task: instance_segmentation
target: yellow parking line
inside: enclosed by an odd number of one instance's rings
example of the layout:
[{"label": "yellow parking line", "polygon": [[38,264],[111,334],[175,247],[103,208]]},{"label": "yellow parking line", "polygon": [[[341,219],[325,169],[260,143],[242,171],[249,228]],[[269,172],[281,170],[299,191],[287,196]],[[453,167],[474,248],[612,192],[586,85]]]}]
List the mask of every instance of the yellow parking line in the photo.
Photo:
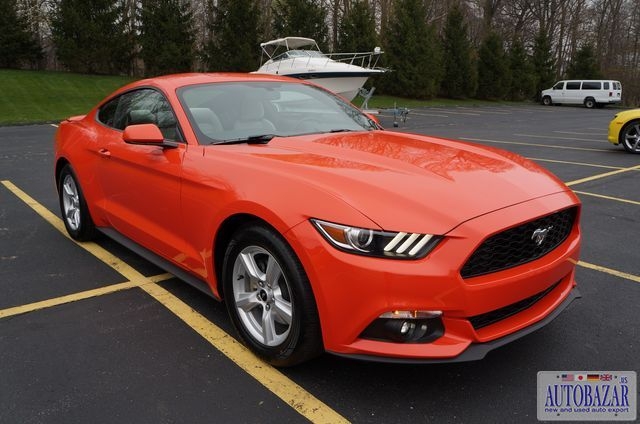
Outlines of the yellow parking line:
[{"label": "yellow parking line", "polygon": [[595,197],[621,202],[638,205],[640,205],[640,202],[632,200],[620,198],[592,193],[580,191],[573,191],[577,194],[580,194]]},{"label": "yellow parking line", "polygon": [[80,292],[32,303],[0,310],[0,318],[3,318],[35,311],[77,301],[112,293],[137,287],[136,285],[130,282],[124,282],[90,290]]},{"label": "yellow parking line", "polygon": [[624,272],[601,266],[581,261],[580,260],[577,264],[583,267],[612,275],[618,277],[640,283],[640,276],[635,275]]},{"label": "yellow parking line", "polygon": [[[221,329],[174,295],[137,271],[132,267],[97,244],[89,242],[77,244],[114,269],[129,280],[128,284],[139,287],[163,305],[247,373],[304,417],[315,423],[343,423],[349,421],[273,367],[253,355],[250,351]],[[2,181],[2,184],[62,233],[66,235],[66,231],[61,220],[9,181]]]},{"label": "yellow parking line", "polygon": [[566,146],[553,145],[522,142],[518,142],[497,140],[486,139],[470,138],[462,137],[461,140],[473,141],[478,142],[485,142],[502,144],[517,145],[540,147],[568,150],[590,151],[597,152],[610,152],[610,150],[602,149],[587,148]]},{"label": "yellow parking line", "polygon": [[596,164],[579,162],[567,161],[547,159],[528,157],[528,159],[536,161],[554,163],[566,164],[582,166],[602,168],[609,169],[625,169],[622,167]]},{"label": "yellow parking line", "polygon": [[611,176],[630,171],[640,170],[640,165],[636,165],[636,166],[625,168],[620,169],[600,174],[589,177],[584,178],[564,183],[568,186],[575,185]]}]

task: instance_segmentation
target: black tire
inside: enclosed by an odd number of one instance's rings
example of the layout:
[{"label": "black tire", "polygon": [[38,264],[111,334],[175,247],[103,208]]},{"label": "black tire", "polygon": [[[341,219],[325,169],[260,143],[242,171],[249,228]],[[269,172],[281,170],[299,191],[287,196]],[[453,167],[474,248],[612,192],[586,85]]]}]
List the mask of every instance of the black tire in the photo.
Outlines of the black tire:
[{"label": "black tire", "polygon": [[597,103],[596,102],[594,98],[590,97],[589,97],[584,100],[584,106],[587,108],[591,109],[595,108]]},{"label": "black tire", "polygon": [[235,233],[227,247],[223,264],[223,291],[228,312],[232,322],[244,344],[267,362],[277,367],[286,367],[298,364],[319,355],[323,350],[322,340],[317,308],[310,284],[302,266],[292,249],[280,235],[269,227],[257,223],[243,227]]},{"label": "black tire", "polygon": [[550,96],[544,96],[542,99],[542,104],[546,106],[550,106],[552,105],[552,101]]},{"label": "black tire", "polygon": [[619,137],[619,143],[622,144],[626,151],[630,153],[640,154],[640,120],[633,120],[629,122],[621,129]]},{"label": "black tire", "polygon": [[66,164],[61,170],[58,181],[58,190],[60,207],[63,221],[68,234],[75,240],[80,241],[88,241],[94,239],[96,235],[96,231],[94,223],[91,217],[80,185],[78,179],[70,165]]}]

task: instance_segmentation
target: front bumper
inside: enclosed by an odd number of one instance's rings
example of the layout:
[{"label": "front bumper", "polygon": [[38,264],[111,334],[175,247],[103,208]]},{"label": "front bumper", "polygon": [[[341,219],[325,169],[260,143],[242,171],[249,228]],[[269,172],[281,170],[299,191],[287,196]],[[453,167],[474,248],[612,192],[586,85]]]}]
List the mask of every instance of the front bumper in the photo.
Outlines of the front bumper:
[{"label": "front bumper", "polygon": [[[575,197],[569,193],[558,193],[497,211],[465,222],[446,235],[445,240],[424,259],[413,261],[370,258],[342,252],[329,245],[309,222],[303,222],[285,235],[298,255],[310,280],[319,312],[325,349],[334,354],[373,359],[399,361],[453,361],[479,359],[489,351],[535,330],[548,323],[578,295],[575,289],[575,265],[578,260],[580,236],[577,218],[569,237],[550,253],[534,261],[509,269],[466,279],[460,277],[460,271],[466,260],[485,237],[530,220],[577,204]],[[361,337],[364,330],[382,314],[397,310],[442,311],[443,335],[430,343],[403,343],[368,339]],[[547,291],[544,296],[526,308],[481,328],[474,328],[469,318],[496,311]]]}]

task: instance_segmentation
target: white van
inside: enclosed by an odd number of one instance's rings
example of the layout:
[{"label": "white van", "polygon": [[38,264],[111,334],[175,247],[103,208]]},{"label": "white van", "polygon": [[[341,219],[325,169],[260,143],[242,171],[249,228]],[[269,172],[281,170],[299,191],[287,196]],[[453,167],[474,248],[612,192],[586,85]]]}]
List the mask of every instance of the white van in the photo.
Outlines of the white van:
[{"label": "white van", "polygon": [[621,103],[622,88],[620,81],[604,80],[564,80],[556,83],[552,88],[542,91],[541,97],[543,105],[562,104],[583,104],[586,108],[603,107],[608,104],[617,104]]}]

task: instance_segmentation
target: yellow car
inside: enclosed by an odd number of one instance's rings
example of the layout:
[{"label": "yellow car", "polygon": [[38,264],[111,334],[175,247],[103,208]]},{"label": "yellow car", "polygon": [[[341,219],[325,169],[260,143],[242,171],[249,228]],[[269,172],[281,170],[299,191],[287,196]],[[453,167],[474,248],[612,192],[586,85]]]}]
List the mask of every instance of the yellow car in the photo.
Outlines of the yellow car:
[{"label": "yellow car", "polygon": [[626,150],[631,153],[636,153],[640,154],[640,109],[634,109],[621,112],[615,115],[608,128],[608,141],[616,145],[622,144],[625,149]]}]

